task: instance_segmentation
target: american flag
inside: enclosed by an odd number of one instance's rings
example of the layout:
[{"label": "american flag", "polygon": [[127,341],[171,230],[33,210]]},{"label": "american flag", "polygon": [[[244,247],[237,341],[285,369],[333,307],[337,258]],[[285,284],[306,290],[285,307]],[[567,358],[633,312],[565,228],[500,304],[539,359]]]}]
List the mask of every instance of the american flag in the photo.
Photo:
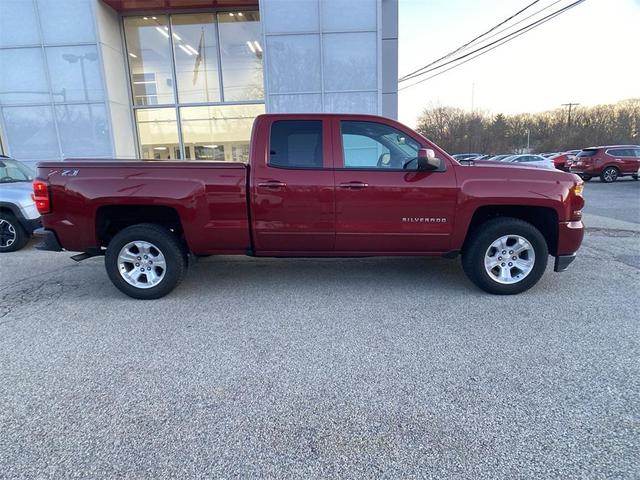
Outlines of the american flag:
[{"label": "american flag", "polygon": [[202,61],[204,49],[204,28],[201,33],[201,37],[200,39],[194,67],[193,84],[194,85],[197,83],[199,68]]}]

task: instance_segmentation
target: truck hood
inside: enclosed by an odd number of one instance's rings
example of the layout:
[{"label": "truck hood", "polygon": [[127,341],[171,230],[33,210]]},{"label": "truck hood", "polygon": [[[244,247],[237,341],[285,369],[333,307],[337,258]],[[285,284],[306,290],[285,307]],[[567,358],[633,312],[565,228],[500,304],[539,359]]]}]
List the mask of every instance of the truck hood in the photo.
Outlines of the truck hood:
[{"label": "truck hood", "polygon": [[576,182],[581,180],[577,175],[565,172],[557,169],[511,164],[505,164],[502,162],[496,162],[486,161],[468,165],[462,164],[459,169],[463,177],[469,180],[474,179],[478,179],[534,181],[561,181]]}]

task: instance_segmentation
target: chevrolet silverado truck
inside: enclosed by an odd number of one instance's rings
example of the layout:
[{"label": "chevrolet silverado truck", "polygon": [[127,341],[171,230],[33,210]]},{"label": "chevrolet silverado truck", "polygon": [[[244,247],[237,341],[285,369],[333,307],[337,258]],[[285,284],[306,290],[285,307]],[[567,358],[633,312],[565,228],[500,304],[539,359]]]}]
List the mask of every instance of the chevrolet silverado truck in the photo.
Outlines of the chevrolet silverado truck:
[{"label": "chevrolet silverado truck", "polygon": [[570,173],[486,162],[459,162],[423,136],[393,120],[376,116],[336,114],[265,114],[256,118],[252,131],[248,164],[204,161],[134,161],[74,160],[39,163],[33,198],[42,216],[43,228],[36,231],[44,250],[80,252],[74,260],[104,254],[107,274],[117,288],[131,297],[148,300],[166,295],[178,285],[188,268],[189,256],[236,255],[270,257],[461,256],[464,271],[475,285],[492,294],[516,294],[531,288],[545,272],[549,255],[555,256],[555,271],[564,271],[573,260],[583,238],[582,207],[582,179]]}]

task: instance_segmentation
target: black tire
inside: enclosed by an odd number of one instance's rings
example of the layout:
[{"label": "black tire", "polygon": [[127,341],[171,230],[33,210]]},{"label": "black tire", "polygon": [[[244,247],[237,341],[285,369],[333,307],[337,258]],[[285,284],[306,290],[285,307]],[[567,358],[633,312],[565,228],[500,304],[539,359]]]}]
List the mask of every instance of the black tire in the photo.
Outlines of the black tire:
[{"label": "black tire", "polygon": [[632,175],[632,179],[636,181],[640,180],[639,179],[639,176],[637,175]]},{"label": "black tire", "polygon": [[6,212],[0,212],[0,253],[11,252],[22,249],[28,242],[29,236],[12,213]]},{"label": "black tire", "polygon": [[[486,292],[499,295],[517,294],[526,291],[536,284],[543,274],[546,268],[548,260],[548,249],[546,241],[540,231],[529,223],[519,219],[508,217],[502,217],[489,220],[478,227],[467,241],[462,254],[462,263],[464,271],[472,282]],[[487,272],[485,265],[485,257],[493,242],[507,235],[516,235],[522,237],[529,242],[535,255],[534,265],[530,272],[520,280],[512,284],[501,283]]]},{"label": "black tire", "polygon": [[[105,256],[105,265],[108,276],[114,285],[121,291],[132,298],[141,299],[156,299],[164,296],[171,292],[182,280],[186,272],[188,263],[186,250],[178,238],[167,229],[159,225],[153,224],[139,224],[125,228],[113,237],[108,246]],[[138,241],[151,243],[164,256],[166,268],[160,270],[163,275],[158,284],[147,288],[137,287],[129,283],[120,272],[119,261],[119,253],[127,244]],[[131,263],[132,271],[135,267]],[[142,277],[147,278],[143,272]],[[158,267],[153,267],[155,271]]]},{"label": "black tire", "polygon": [[603,183],[612,183],[616,181],[619,175],[619,171],[616,167],[610,166],[604,169],[601,173],[600,178]]},{"label": "black tire", "polygon": [[585,175],[580,175],[580,178],[585,182],[589,182],[592,178],[591,176]]}]

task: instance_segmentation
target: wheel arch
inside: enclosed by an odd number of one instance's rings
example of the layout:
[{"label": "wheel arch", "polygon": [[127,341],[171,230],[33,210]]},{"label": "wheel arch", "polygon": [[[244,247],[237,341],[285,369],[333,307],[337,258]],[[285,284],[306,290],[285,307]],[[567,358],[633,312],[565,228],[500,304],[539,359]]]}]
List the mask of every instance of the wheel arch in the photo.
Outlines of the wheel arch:
[{"label": "wheel arch", "polygon": [[491,219],[503,217],[507,217],[519,219],[527,222],[531,224],[539,230],[545,239],[550,254],[556,256],[558,249],[558,237],[559,233],[558,222],[558,215],[555,209],[550,207],[514,205],[487,205],[476,208],[471,218],[462,247],[462,252],[467,247],[469,240],[481,225]]},{"label": "wheel arch", "polygon": [[1,202],[0,200],[0,212],[6,212],[10,213],[14,216],[20,221],[21,217],[23,217],[23,216],[19,209],[15,204],[7,202]]},{"label": "wheel arch", "polygon": [[110,240],[119,232],[128,227],[139,224],[148,223],[160,225],[171,231],[184,242],[184,228],[178,211],[173,207],[158,205],[142,205],[138,204],[130,205],[123,205],[119,204],[102,206],[97,209],[95,219],[95,227],[96,237],[100,247],[107,246]]},{"label": "wheel arch", "polygon": [[619,175],[622,171],[620,167],[617,164],[609,162],[607,163],[601,167],[600,172],[601,173],[606,169],[612,167],[616,169],[619,173]]}]

